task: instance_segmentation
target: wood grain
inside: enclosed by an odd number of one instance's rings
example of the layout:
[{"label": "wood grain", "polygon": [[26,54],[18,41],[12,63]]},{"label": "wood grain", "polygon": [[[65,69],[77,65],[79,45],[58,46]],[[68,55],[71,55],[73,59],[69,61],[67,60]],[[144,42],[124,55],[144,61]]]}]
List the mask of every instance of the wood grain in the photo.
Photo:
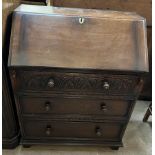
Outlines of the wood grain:
[{"label": "wood grain", "polygon": [[[146,26],[145,19],[133,13],[126,13],[114,11],[106,11],[49,7],[29,6],[22,5],[14,13],[9,64],[10,74],[12,84],[16,98],[16,105],[20,122],[22,137],[21,144],[26,145],[39,144],[90,145],[96,145],[109,146],[115,149],[122,145],[122,138],[131,115],[136,99],[139,94],[143,84],[142,76],[148,71],[147,48],[145,26]],[[52,113],[52,105],[54,110]],[[105,112],[104,114],[100,110]]]},{"label": "wood grain", "polygon": [[142,99],[148,100],[152,100],[152,39],[149,38],[152,38],[152,0],[140,0],[142,1],[136,0],[51,0],[51,4],[52,6],[61,7],[81,8],[98,9],[107,10],[124,11],[128,11],[135,12],[142,16],[146,18],[147,28],[147,40],[148,44],[149,60],[149,73],[146,77],[144,83],[144,87],[142,91],[139,99],[144,100]]},{"label": "wood grain", "polygon": [[22,114],[31,114],[35,115],[40,114],[48,115],[52,114],[59,115],[65,114],[72,115],[98,115],[102,116],[104,119],[104,116],[116,116],[114,117],[122,116],[126,116],[128,113],[129,107],[131,106],[130,101],[120,100],[106,100],[100,99],[102,100],[85,98],[84,99],[70,98],[56,98],[44,97],[26,96],[22,96],[20,97],[19,98],[20,105],[22,112]]},{"label": "wood grain", "polygon": [[136,0],[51,0],[53,6],[62,7],[81,8],[98,9],[110,10],[125,11],[136,12],[147,19],[147,25],[151,26],[152,24],[152,0],[140,0],[142,1]]},{"label": "wood grain", "polygon": [[[12,32],[12,36],[10,54],[10,59],[9,66],[44,66],[66,68],[107,69],[115,70],[148,71],[148,64],[147,47],[145,27],[145,20],[141,17],[135,14],[109,11],[95,11],[80,9],[71,9],[47,7],[33,6],[28,7],[28,6],[23,5],[18,8],[14,14],[14,22]],[[83,24],[78,23],[81,15],[85,20]]]},{"label": "wood grain", "polygon": [[[111,140],[115,141],[120,139],[120,132],[123,128],[123,126],[116,123],[98,123],[92,122],[94,123],[88,122],[72,122],[52,121],[41,121],[31,120],[25,121],[27,120],[24,121],[25,137],[30,138],[34,137],[34,140],[36,137],[44,139],[61,138],[63,139],[68,138],[66,139],[73,138],[77,139],[80,138],[88,138],[91,140],[92,138],[100,140],[102,139],[105,141]],[[98,134],[97,136],[97,134],[96,128],[99,128],[101,133],[100,137]],[[50,132],[51,133],[47,134],[47,129],[49,127]],[[62,127],[63,125],[63,129]]]}]

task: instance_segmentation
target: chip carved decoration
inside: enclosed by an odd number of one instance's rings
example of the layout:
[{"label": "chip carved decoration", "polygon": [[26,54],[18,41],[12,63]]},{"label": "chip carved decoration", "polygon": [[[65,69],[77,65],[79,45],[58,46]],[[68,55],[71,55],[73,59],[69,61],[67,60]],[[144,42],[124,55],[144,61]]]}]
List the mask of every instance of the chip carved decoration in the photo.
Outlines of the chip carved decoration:
[{"label": "chip carved decoration", "polygon": [[[111,76],[107,74],[105,75],[84,74],[74,73],[62,73],[56,72],[58,73],[48,72],[37,72],[23,71],[19,73],[18,74],[19,82],[22,82],[19,84],[20,88],[20,89],[31,90],[42,90],[53,91],[58,90],[69,91],[92,91],[97,92],[95,91],[106,93],[115,93],[113,94],[121,93],[125,94],[129,93],[133,93],[134,89],[138,82],[138,78],[136,76],[132,76],[128,77],[124,75],[117,75]],[[50,79],[53,79],[54,83],[54,87],[51,88],[47,86]],[[107,90],[102,86],[104,86],[104,82],[108,82],[110,86],[108,90]]]}]

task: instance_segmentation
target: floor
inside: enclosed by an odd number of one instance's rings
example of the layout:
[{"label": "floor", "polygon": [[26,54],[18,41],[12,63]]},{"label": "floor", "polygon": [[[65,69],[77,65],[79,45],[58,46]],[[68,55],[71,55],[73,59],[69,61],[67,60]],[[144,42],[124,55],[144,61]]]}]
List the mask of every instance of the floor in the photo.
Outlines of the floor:
[{"label": "floor", "polygon": [[22,146],[18,146],[16,149],[12,150],[3,150],[3,155],[151,155],[152,149],[152,129],[151,116],[149,119],[147,123],[143,123],[142,120],[148,105],[149,105],[149,102],[139,101],[137,101],[135,108],[129,123],[126,130],[123,140],[125,146],[121,148],[117,151],[112,150],[108,148],[94,147],[81,147],[75,146],[71,147],[59,146],[33,146],[30,148],[23,148]]}]

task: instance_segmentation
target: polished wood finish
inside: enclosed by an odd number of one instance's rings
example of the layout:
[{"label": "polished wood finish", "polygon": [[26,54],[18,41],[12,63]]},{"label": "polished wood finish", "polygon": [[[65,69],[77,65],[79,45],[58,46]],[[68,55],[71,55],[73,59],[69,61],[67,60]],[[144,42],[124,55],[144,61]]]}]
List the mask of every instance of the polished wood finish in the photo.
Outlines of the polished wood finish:
[{"label": "polished wood finish", "polygon": [[92,122],[94,123],[88,122],[72,122],[58,121],[54,121],[26,120],[23,121],[24,125],[24,132],[25,138],[34,138],[34,139],[38,138],[51,139],[49,138],[56,139],[60,138],[69,139],[74,138],[78,139],[80,138],[86,139],[88,138],[102,140],[107,141],[109,140],[116,141],[120,140],[120,131],[122,130],[123,126],[122,124],[114,123],[98,123]]},{"label": "polished wood finish", "polygon": [[149,72],[144,81],[144,86],[139,97],[139,99],[146,100],[152,100],[152,0],[140,0],[142,1],[136,0],[51,0],[51,4],[52,6],[63,7],[79,8],[98,9],[110,10],[123,11],[128,11],[135,12],[142,16],[146,18],[147,28],[147,36],[149,61]]},{"label": "polished wood finish", "polygon": [[29,114],[70,114],[74,115],[78,114],[83,115],[81,114],[94,115],[98,115],[107,116],[111,115],[116,117],[117,116],[127,116],[131,105],[130,101],[120,100],[105,100],[101,99],[99,100],[86,98],[82,99],[72,98],[52,98],[48,97],[44,98],[33,96],[22,96],[20,97],[19,98],[20,106],[21,110],[24,115]]},{"label": "polished wood finish", "polygon": [[14,102],[13,98],[10,93],[7,79],[6,72],[3,64],[3,72],[2,85],[3,83],[2,92],[2,143],[3,149],[11,149],[16,147],[19,143],[19,128],[17,118],[16,111],[14,105],[15,107],[13,100]]},{"label": "polished wood finish", "polygon": [[52,6],[63,7],[80,8],[97,9],[114,10],[119,11],[125,11],[136,12],[147,19],[147,23],[149,26],[152,25],[152,0],[140,0],[142,1],[136,0],[51,0],[52,3],[51,4]]},{"label": "polished wood finish", "polygon": [[13,10],[20,4],[20,0],[3,0],[2,3],[2,145],[3,149],[8,149],[15,148],[19,143],[19,135],[20,137],[19,130],[18,120],[17,118],[15,106],[14,101],[13,94],[11,90],[11,84],[8,75],[7,61],[8,57],[9,43],[11,31],[11,24],[12,18],[11,18]]},{"label": "polished wood finish", "polygon": [[36,70],[25,70],[17,69],[14,71],[13,69],[12,74],[16,75],[16,80],[15,84],[16,90],[25,91],[44,91],[60,93],[68,92],[72,91],[73,92],[77,92],[80,94],[84,93],[91,94],[100,94],[105,96],[112,95],[119,95],[123,96],[128,95],[133,96],[137,90],[136,86],[139,82],[140,78],[136,75],[124,75],[116,74],[112,76],[108,74],[100,74],[100,73],[93,75],[95,74],[87,73],[79,73],[67,72],[69,73],[63,72],[58,72],[60,71],[53,72],[53,70],[40,71]]},{"label": "polished wood finish", "polygon": [[[31,75],[32,70],[45,72],[47,70],[52,73],[53,68],[39,68],[35,67],[31,68],[25,67],[26,68],[20,67],[18,68],[14,67],[10,67],[10,74],[12,81],[12,83],[16,97],[16,104],[18,111],[18,115],[20,119],[20,123],[22,135],[21,143],[25,145],[40,144],[57,144],[70,145],[68,144],[77,145],[91,145],[114,146],[122,146],[122,142],[121,139],[125,131],[126,126],[129,119],[134,106],[135,100],[141,89],[142,83],[139,74],[134,75],[139,77],[137,81],[134,86],[135,89],[134,94],[127,93],[126,96],[120,93],[107,95],[108,90],[103,90],[102,94],[94,94],[97,92],[93,91],[90,95],[87,90],[91,86],[87,85],[84,90],[78,88],[77,92],[72,89],[66,91],[55,90],[55,91],[43,89],[39,90],[40,89],[24,89],[24,87],[19,87],[19,83],[18,80],[21,81],[18,77],[25,76],[21,73],[23,73],[26,69],[27,75]],[[105,126],[110,128],[106,129],[107,134],[115,132],[115,136],[120,138],[116,141],[114,137],[109,141],[103,137],[102,141],[98,140],[98,135],[100,135],[100,127],[99,130],[95,124],[99,124],[105,131],[104,125],[110,123],[110,127],[107,125]],[[84,136],[81,138],[76,139],[79,134],[82,134],[82,130],[89,130],[90,137]],[[89,74],[92,75],[93,71],[87,71],[83,70],[79,71],[74,69],[74,73],[78,71],[79,75],[83,72],[89,77]],[[74,130],[70,130],[68,129],[79,128],[71,125],[77,122],[87,125],[79,125],[80,129],[78,129],[78,133]],[[56,132],[50,135],[53,125],[56,131],[60,131],[60,133],[64,133],[64,136]],[[66,70],[62,69],[61,70],[55,69],[61,73],[66,72],[71,73],[71,70],[67,69]],[[94,74],[104,78],[105,73],[98,72]],[[71,87],[75,89],[78,84],[76,79]],[[112,72],[111,75],[109,72],[108,77],[117,76],[116,72]],[[96,139],[94,136],[96,135],[91,131],[97,131]],[[64,128],[65,126],[64,122],[69,125]],[[126,89],[128,84],[124,83]],[[118,91],[118,87],[113,88]],[[32,122],[33,126],[30,124],[28,124]],[[56,124],[52,123],[56,121]],[[49,136],[44,136],[47,134]],[[120,73],[121,75],[124,73]],[[115,77],[113,80],[115,81]]]},{"label": "polished wood finish", "polygon": [[[14,66],[48,66],[66,68],[75,68],[98,69],[125,70],[148,71],[148,63],[147,46],[145,28],[145,20],[141,17],[135,14],[118,12],[108,11],[74,9],[70,9],[49,7],[31,6],[21,5],[14,13],[13,31],[18,35],[14,35],[11,40],[11,44],[10,53],[12,53],[10,58],[9,65]],[[80,22],[80,17],[85,21],[82,25]],[[112,54],[116,59],[110,59]],[[50,16],[45,16],[46,12]],[[40,37],[37,36],[39,30]],[[82,39],[77,41],[77,37]],[[36,24],[38,28],[36,30]],[[111,19],[115,18],[115,20]]]},{"label": "polished wood finish", "polygon": [[[110,146],[113,149],[117,149],[121,146],[123,146],[122,141],[123,136],[137,98],[142,88],[143,82],[143,75],[148,72],[147,48],[145,32],[145,20],[136,14],[108,11],[77,9],[58,8],[50,7],[29,6],[22,5],[14,12],[9,64],[10,77],[16,98],[16,105],[20,122],[21,132],[22,136],[21,143],[25,146],[36,144],[90,145]],[[128,38],[125,44],[121,38]],[[33,29],[37,26],[40,29]]]}]

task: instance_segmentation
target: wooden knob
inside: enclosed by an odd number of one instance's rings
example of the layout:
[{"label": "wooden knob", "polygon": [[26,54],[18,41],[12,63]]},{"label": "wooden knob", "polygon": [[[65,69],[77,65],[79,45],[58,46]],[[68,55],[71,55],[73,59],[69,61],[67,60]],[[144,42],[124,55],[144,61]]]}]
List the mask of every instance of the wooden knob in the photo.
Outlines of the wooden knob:
[{"label": "wooden knob", "polygon": [[106,110],[107,112],[107,107],[105,103],[103,103],[100,105],[100,109],[105,112]]},{"label": "wooden knob", "polygon": [[48,87],[52,88],[53,86],[54,88],[54,80],[52,79],[51,78],[48,82]]},{"label": "wooden knob", "polygon": [[104,89],[108,90],[110,88],[110,84],[108,82],[104,82],[103,86],[104,88]]},{"label": "wooden knob", "polygon": [[51,103],[47,101],[46,103],[45,101],[45,110],[48,112],[51,108]]},{"label": "wooden knob", "polygon": [[47,125],[46,130],[46,134],[48,137],[51,133],[51,126],[49,125]]},{"label": "wooden knob", "polygon": [[101,128],[100,127],[96,127],[95,131],[97,136],[99,137],[102,136]]}]

